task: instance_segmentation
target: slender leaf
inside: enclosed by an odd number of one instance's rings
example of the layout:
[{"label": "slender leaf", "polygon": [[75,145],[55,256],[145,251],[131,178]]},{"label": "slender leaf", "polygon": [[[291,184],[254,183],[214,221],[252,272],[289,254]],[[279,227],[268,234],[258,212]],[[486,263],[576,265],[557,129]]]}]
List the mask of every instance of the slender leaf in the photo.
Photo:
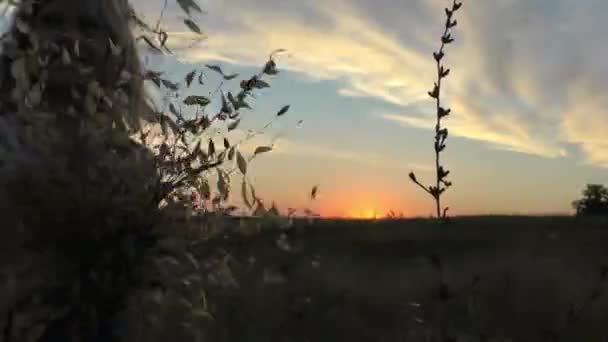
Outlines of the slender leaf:
[{"label": "slender leaf", "polygon": [[277,116],[281,116],[285,114],[290,109],[290,105],[287,105],[283,107],[277,112]]},{"label": "slender leaf", "polygon": [[234,147],[233,145],[229,150],[228,154],[228,158],[231,162],[233,160],[235,155],[236,149],[235,145]]},{"label": "slender leaf", "polygon": [[182,8],[183,11],[189,15],[191,15],[190,9],[191,10],[192,9],[202,14],[202,10],[198,4],[196,4],[194,0],[177,0],[178,5]]},{"label": "slender leaf", "polygon": [[237,150],[236,158],[237,156],[237,165],[241,173],[244,175],[247,173],[247,162],[244,157],[239,150],[238,152]]},{"label": "slender leaf", "polygon": [[259,146],[255,149],[254,154],[255,155],[256,155],[272,151],[272,147],[268,146]]},{"label": "slender leaf", "polygon": [[184,104],[189,105],[195,105],[204,106],[209,105],[210,101],[207,97],[198,95],[189,95],[183,102]]},{"label": "slender leaf", "polygon": [[206,64],[205,66],[210,69],[218,73],[223,76],[224,76],[224,72],[222,70],[218,65],[214,65]]},{"label": "slender leaf", "polygon": [[222,113],[231,114],[232,114],[233,111],[228,102],[222,90],[221,95],[222,105],[220,110]]},{"label": "slender leaf", "polygon": [[319,187],[320,186],[316,185],[312,188],[311,193],[310,195],[312,200],[316,199],[317,195],[318,195],[318,191]]},{"label": "slender leaf", "polygon": [[258,89],[269,88],[270,86],[270,84],[263,80],[259,79],[258,79],[253,83],[253,87],[257,88]]},{"label": "slender leaf", "polygon": [[250,203],[252,202],[249,200],[247,184],[245,180],[244,179],[241,185],[241,192],[243,200],[243,201],[248,208],[250,209],[254,206]]},{"label": "slender leaf", "polygon": [[241,119],[238,119],[228,124],[228,131],[232,131],[232,130],[236,129],[241,121]]},{"label": "slender leaf", "polygon": [[184,19],[184,22],[189,29],[194,32],[200,35],[202,34],[202,32],[199,26],[190,19],[189,18],[185,18],[187,19]]},{"label": "slender leaf", "polygon": [[210,139],[209,141],[208,148],[208,152],[207,150],[208,155],[213,156],[215,155],[215,145],[212,139]]},{"label": "slender leaf", "polygon": [[179,89],[178,85],[175,83],[165,79],[161,79],[162,84],[167,88],[171,90],[176,91]]},{"label": "slender leaf", "polygon": [[228,197],[229,190],[228,188],[228,184],[226,181],[224,174],[220,169],[215,169],[218,170],[218,181],[217,186],[221,196],[225,201]]},{"label": "slender leaf", "polygon": [[185,79],[187,86],[187,87],[191,87],[190,86],[197,72],[196,70],[193,70],[187,74],[185,78]]},{"label": "slender leaf", "polygon": [[237,73],[233,73],[235,74],[225,75],[223,76],[224,80],[231,80],[237,77],[238,77],[239,74]]}]

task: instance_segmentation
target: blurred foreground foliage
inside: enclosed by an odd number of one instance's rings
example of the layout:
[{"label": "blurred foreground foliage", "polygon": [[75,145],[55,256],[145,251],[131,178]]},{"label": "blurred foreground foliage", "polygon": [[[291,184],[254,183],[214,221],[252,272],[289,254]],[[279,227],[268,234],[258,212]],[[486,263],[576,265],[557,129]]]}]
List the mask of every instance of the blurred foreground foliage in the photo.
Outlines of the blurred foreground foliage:
[{"label": "blurred foreground foliage", "polygon": [[[258,231],[264,224],[289,226],[289,219],[280,218],[275,207],[267,209],[247,178],[249,163],[257,156],[272,151],[272,146],[260,146],[247,158],[239,146],[261,132],[251,131],[240,141],[230,141],[221,135],[239,128],[242,113],[250,109],[256,91],[270,87],[269,78],[278,74],[275,57],[284,50],[273,51],[259,73],[239,81],[239,75],[226,73],[216,64],[188,72],[179,83],[169,79],[163,71],[145,69],[139,65],[138,46],[142,44],[148,53],[172,54],[168,44],[170,35],[161,25],[167,2],[155,26],[144,22],[126,0],[102,1],[2,1],[9,8],[14,7],[9,30],[3,37],[1,61],[0,168],[0,215],[2,219],[0,255],[0,341],[107,341],[140,340],[142,332],[156,332],[156,340],[201,341],[206,323],[213,321],[206,290],[215,287],[239,287],[231,273],[237,263],[221,246],[229,231]],[[242,174],[241,190],[246,211],[269,220],[238,220],[229,216],[238,208],[228,205],[235,172]],[[192,0],[176,0],[186,17],[183,21],[197,40],[203,36],[194,16],[203,10]],[[204,86],[205,70],[219,74],[223,81],[212,94],[192,94],[192,85]],[[145,98],[144,84],[151,83],[162,97],[163,108],[156,108]],[[271,122],[280,118],[290,110],[288,105],[278,108]],[[238,80],[236,91],[225,91],[223,86],[233,80]],[[221,101],[219,112],[208,113],[212,101]]]}]

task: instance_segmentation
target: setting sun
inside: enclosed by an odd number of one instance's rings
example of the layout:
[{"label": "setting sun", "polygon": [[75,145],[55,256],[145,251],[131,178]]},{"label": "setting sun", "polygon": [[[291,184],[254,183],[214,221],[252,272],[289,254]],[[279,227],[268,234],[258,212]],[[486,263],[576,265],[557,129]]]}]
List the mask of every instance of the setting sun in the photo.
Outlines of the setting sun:
[{"label": "setting sun", "polygon": [[377,211],[379,210],[373,209],[356,209],[351,211],[347,214],[347,218],[360,219],[371,219],[378,218],[376,217],[383,215]]},{"label": "setting sun", "polygon": [[387,191],[372,189],[358,189],[354,191],[351,189],[333,189],[330,191],[326,191],[324,196],[320,197],[315,204],[314,209],[318,210],[322,217],[326,217],[352,219],[364,219],[384,218],[390,213],[403,214],[407,215],[412,213],[412,208],[416,208],[416,205]]}]

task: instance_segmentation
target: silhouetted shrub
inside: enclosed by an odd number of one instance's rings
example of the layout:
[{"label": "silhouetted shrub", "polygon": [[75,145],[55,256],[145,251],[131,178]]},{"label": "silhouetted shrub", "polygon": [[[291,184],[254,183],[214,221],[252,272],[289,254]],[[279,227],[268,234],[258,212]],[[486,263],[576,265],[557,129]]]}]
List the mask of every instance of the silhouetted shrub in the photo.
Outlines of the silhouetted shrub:
[{"label": "silhouetted shrub", "polygon": [[[156,333],[157,340],[197,340],[205,323],[210,318],[205,289],[210,286],[235,286],[231,273],[232,262],[228,255],[204,247],[209,237],[207,231],[221,231],[235,222],[226,220],[222,206],[230,192],[230,176],[236,169],[246,178],[248,164],[254,157],[271,150],[271,146],[258,147],[249,159],[239,151],[239,143],[223,139],[223,149],[203,135],[214,122],[223,124],[228,132],[236,128],[254,90],[271,86],[261,76],[278,74],[273,53],[261,72],[240,82],[238,91],[224,93],[220,86],[215,93],[223,103],[220,112],[210,117],[205,111],[213,96],[192,95],[182,98],[175,95],[201,78],[202,70],[190,71],[179,84],[165,78],[162,71],[144,70],[139,61],[135,43],[142,41],[157,53],[171,53],[166,45],[169,35],[158,24],[152,28],[139,19],[126,0],[81,1],[23,0],[9,3],[17,6],[8,33],[3,36],[0,66],[0,325],[2,341],[120,341],[136,335],[135,330],[159,331],[173,335],[165,338]],[[182,194],[194,189],[212,201],[217,211],[189,225],[190,198]],[[175,96],[164,109],[156,110],[145,104],[144,82],[151,82]],[[183,21],[197,37],[201,34],[190,13],[201,9],[191,0],[176,0],[188,17]],[[250,184],[243,182],[243,187],[250,195],[252,209],[261,210],[261,203]],[[208,180],[211,171],[218,171],[217,196],[212,190]],[[239,76],[225,74],[219,66],[207,65],[208,69],[220,73],[227,82]],[[144,32],[135,38],[130,25],[134,20]],[[196,112],[193,118],[181,112],[181,106],[193,108]],[[290,106],[279,108],[273,120],[283,116]]]},{"label": "silhouetted shrub", "polygon": [[604,185],[596,184],[588,184],[582,192],[583,197],[572,202],[572,206],[576,211],[577,216],[608,216],[608,189]]}]

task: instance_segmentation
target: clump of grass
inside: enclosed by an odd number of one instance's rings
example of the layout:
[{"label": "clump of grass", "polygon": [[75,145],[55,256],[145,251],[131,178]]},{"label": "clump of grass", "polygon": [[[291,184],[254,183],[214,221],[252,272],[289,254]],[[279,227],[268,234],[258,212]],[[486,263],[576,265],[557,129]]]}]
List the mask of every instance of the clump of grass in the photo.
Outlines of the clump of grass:
[{"label": "clump of grass", "polygon": [[445,67],[442,62],[445,56],[444,48],[455,40],[451,33],[452,29],[457,26],[457,22],[454,18],[454,14],[461,8],[463,2],[458,2],[454,0],[451,8],[445,8],[446,17],[445,28],[444,32],[441,38],[441,45],[439,51],[432,53],[437,67],[437,80],[434,84],[433,90],[428,92],[428,95],[435,100],[436,106],[436,114],[435,137],[434,145],[436,177],[434,185],[428,186],[423,185],[417,178],[413,171],[409,175],[412,181],[433,197],[436,205],[436,214],[438,219],[447,219],[447,214],[449,207],[442,208],[441,201],[441,195],[453,184],[446,179],[450,172],[441,164],[440,155],[446,148],[446,142],[448,135],[448,129],[441,126],[442,120],[451,113],[451,109],[443,107],[441,101],[441,90],[442,80],[446,78],[450,73],[450,69]]}]

